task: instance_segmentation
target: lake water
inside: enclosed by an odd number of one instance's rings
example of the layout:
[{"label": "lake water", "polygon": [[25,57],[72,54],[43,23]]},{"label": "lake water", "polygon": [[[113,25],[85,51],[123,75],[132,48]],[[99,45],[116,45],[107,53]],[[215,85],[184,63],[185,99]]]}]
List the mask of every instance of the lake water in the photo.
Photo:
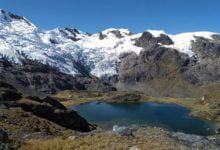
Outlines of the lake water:
[{"label": "lake water", "polygon": [[210,122],[189,116],[190,111],[186,108],[173,104],[168,104],[150,103],[152,102],[144,103],[118,103],[94,102],[90,102],[70,108],[75,110],[82,116],[91,123],[95,123],[104,128],[110,129],[114,125],[125,125],[123,126],[132,125],[146,125],[160,127],[173,131],[178,131],[191,134],[205,135],[209,135],[214,134],[214,128]]}]

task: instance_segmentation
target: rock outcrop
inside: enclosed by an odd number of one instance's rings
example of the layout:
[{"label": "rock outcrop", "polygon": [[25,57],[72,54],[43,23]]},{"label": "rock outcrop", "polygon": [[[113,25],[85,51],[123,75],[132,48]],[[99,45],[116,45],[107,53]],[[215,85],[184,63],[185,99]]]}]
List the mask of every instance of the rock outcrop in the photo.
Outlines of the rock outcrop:
[{"label": "rock outcrop", "polygon": [[[163,31],[148,30],[142,33],[133,33],[127,29],[117,29],[111,28],[91,35],[76,29],[69,28],[57,29],[45,31],[40,29],[25,18],[2,10],[0,12],[1,26],[0,31],[0,40],[3,44],[0,47],[0,58],[14,63],[4,62],[0,61],[0,79],[29,94],[37,92],[49,94],[64,90],[87,90],[106,91],[117,90],[107,83],[113,84],[121,90],[132,90],[141,91],[154,96],[189,97],[196,97],[204,95],[203,88],[212,84],[219,84],[220,76],[219,58],[220,56],[220,34],[211,32],[190,32],[173,35],[168,34]],[[101,79],[108,83],[101,82]]]},{"label": "rock outcrop", "polygon": [[27,94],[28,95],[33,95],[33,96],[45,94],[52,94],[59,91],[66,90],[84,90],[105,91],[109,91],[116,90],[115,88],[108,84],[96,78],[89,75],[82,75],[73,77],[73,76],[65,74],[60,72],[55,68],[52,67],[48,65],[45,65],[39,62],[35,61],[27,60],[22,63],[24,64],[16,64],[6,61],[8,60],[1,59],[0,62],[0,81],[3,81],[12,85],[18,89],[22,92]]},{"label": "rock outcrop", "polygon": [[24,98],[21,97],[23,97],[21,93],[17,93],[17,89],[12,86],[12,85],[2,82],[0,82],[0,99],[0,109],[20,108],[25,111],[42,118],[44,118],[62,126],[66,128],[75,130],[83,132],[87,132],[91,130],[90,128],[90,124],[76,112],[72,110],[67,110],[67,108],[55,99],[51,97],[46,96],[41,98],[36,96],[28,96]]},{"label": "rock outcrop", "polygon": [[0,149],[3,150],[10,150],[11,149],[9,143],[8,133],[2,129],[0,127]]},{"label": "rock outcrop", "polygon": [[116,125],[114,125],[113,128],[113,132],[115,132],[115,133],[120,135],[123,136],[133,136],[132,129],[128,127],[122,126],[121,127]]},{"label": "rock outcrop", "polygon": [[22,98],[22,94],[18,92],[16,88],[15,89],[12,85],[6,84],[8,83],[2,82],[0,80],[0,101],[13,101],[18,100]]},{"label": "rock outcrop", "polygon": [[220,69],[219,65],[220,63],[219,58],[220,54],[220,44],[219,39],[211,40],[200,37],[196,37],[196,40],[192,44],[192,49],[197,55],[191,57],[188,55],[171,48],[162,46],[159,44],[162,43],[168,45],[172,44],[172,40],[164,35],[160,35],[159,37],[154,37],[148,32],[144,32],[140,38],[136,40],[136,45],[143,47],[145,49],[138,55],[132,52],[121,54],[120,57],[120,61],[117,66],[118,73],[117,74],[117,80],[111,83],[117,85],[118,89],[127,90],[136,90],[144,92],[150,95],[159,96],[184,97],[198,96],[203,94],[204,90],[203,91],[204,86],[214,83],[216,84],[220,83]]},{"label": "rock outcrop", "polygon": [[169,45],[173,44],[173,42],[167,35],[163,34],[162,33],[159,37],[155,37],[149,32],[147,31],[143,33],[142,36],[137,39],[136,38],[135,45],[141,47],[148,49],[148,48],[152,48],[154,47],[159,45],[157,44]]},{"label": "rock outcrop", "polygon": [[83,132],[88,132],[91,130],[90,127],[89,123],[76,112],[71,110],[62,109],[58,109],[51,106],[39,104],[40,105],[32,104],[21,103],[20,106],[22,109],[28,112],[30,112],[37,116],[41,117],[56,123],[60,125],[61,126],[71,129]]},{"label": "rock outcrop", "polygon": [[0,129],[0,141],[3,142],[8,142],[9,140],[7,132],[2,129]]}]

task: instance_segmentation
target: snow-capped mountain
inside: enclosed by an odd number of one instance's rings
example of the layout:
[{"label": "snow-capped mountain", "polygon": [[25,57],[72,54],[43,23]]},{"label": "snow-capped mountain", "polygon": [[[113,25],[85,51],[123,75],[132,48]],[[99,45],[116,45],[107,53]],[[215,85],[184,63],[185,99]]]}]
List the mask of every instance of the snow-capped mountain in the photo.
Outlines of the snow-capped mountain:
[{"label": "snow-capped mountain", "polygon": [[[129,52],[134,52],[138,55],[145,48],[135,44],[138,39],[142,37],[143,33],[139,33],[135,34],[127,29],[108,29],[98,33],[90,35],[90,34],[77,30],[78,29],[66,28],[62,29],[58,28],[48,31],[40,29],[23,17],[1,10],[0,13],[0,56],[16,63],[22,63],[22,60],[27,58],[30,59],[37,60],[43,63],[52,65],[65,73],[73,75],[80,74],[79,64],[85,68],[90,73],[98,77],[106,75],[110,76],[117,74],[117,64],[120,60],[119,57],[122,53]],[[152,36],[156,38],[162,35],[169,37],[173,42],[169,44],[165,44],[158,41],[158,43],[161,47],[165,47],[178,50],[179,52],[187,54],[190,57],[197,54],[191,49],[191,42],[197,37],[203,37],[212,40],[214,35],[218,33],[206,32],[196,32],[173,35],[168,34],[163,31],[147,30]]]}]

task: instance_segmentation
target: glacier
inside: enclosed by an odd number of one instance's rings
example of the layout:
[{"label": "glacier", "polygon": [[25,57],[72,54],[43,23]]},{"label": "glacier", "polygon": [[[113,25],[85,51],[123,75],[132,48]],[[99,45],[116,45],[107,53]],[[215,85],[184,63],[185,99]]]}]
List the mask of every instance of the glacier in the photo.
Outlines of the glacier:
[{"label": "glacier", "polygon": [[[135,52],[137,55],[144,49],[135,45],[135,40],[141,37],[142,33],[133,33],[127,29],[118,29],[112,28],[93,34],[89,34],[73,28],[58,28],[50,30],[44,30],[39,28],[24,17],[19,16],[3,10],[0,10],[0,56],[16,63],[22,63],[22,60],[27,59],[37,60],[45,64],[48,64],[59,69],[60,71],[74,76],[80,73],[75,64],[82,64],[88,72],[94,76],[101,77],[106,75],[111,76],[117,74],[117,64],[120,60],[119,59],[120,54],[128,52]],[[162,46],[172,48],[189,55],[190,57],[195,55],[191,48],[191,41],[193,41],[196,36],[201,36],[205,38],[212,39],[212,35],[219,33],[210,32],[193,32],[183,33],[175,35],[169,34],[162,30],[145,30],[156,37],[164,34],[170,37],[174,43],[171,45],[160,45]]]}]

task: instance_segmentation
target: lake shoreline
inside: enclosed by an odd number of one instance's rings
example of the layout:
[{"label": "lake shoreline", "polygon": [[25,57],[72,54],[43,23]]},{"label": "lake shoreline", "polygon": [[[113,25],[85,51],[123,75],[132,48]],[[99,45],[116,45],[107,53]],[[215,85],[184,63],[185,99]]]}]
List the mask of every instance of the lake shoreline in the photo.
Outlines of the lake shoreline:
[{"label": "lake shoreline", "polygon": [[[117,149],[115,148],[128,149],[135,145],[142,150],[145,147],[154,148],[158,150],[171,149],[191,149],[191,147],[200,148],[206,148],[206,149],[218,147],[219,135],[209,136],[199,136],[167,131],[161,128],[147,127],[141,127],[134,131],[135,137],[131,138],[117,135],[112,133],[112,130],[105,131],[103,130],[100,131],[96,130],[86,133],[82,133],[68,129],[53,122],[35,115],[20,108],[14,108],[4,109],[0,109],[2,115],[2,119],[0,122],[1,126],[9,133],[9,144],[16,149],[28,150],[33,149],[65,149],[87,149],[108,148]],[[61,102],[67,106],[73,105],[77,105],[98,100],[98,103],[102,101],[109,102],[134,103],[155,100],[148,96],[137,93],[127,93],[111,92],[107,93],[78,91],[72,91],[66,92],[55,95],[57,101]],[[39,105],[39,103],[30,99],[22,99],[20,103]],[[53,106],[43,103],[39,106]],[[193,140],[193,143],[188,143],[187,139]],[[118,144],[114,143],[118,140]],[[97,147],[98,144],[101,147]],[[158,101],[159,103],[163,102]]]},{"label": "lake shoreline", "polygon": [[53,96],[56,98],[64,105],[67,107],[70,106],[74,106],[85,103],[97,101],[98,102],[108,102],[127,103],[148,102],[153,102],[165,104],[176,104],[187,108],[191,111],[190,115],[194,117],[196,117],[207,120],[212,122],[218,127],[220,127],[220,110],[213,108],[215,106],[212,106],[212,100],[210,103],[207,99],[207,103],[204,101],[198,98],[182,98],[160,97],[155,97],[146,95],[142,93],[136,92],[107,92],[109,93],[101,92],[96,92],[74,91],[63,91]]},{"label": "lake shoreline", "polygon": [[[195,117],[189,115],[191,109],[175,104],[168,104],[153,102],[142,102],[128,103],[106,102],[95,101],[91,102],[85,103],[75,106],[67,108],[76,111],[88,121],[97,125],[105,129],[111,129],[113,125],[126,126],[135,125],[139,126],[145,125],[153,127],[158,127],[166,129],[170,131],[183,132],[188,134],[205,135],[211,135],[215,134],[215,129],[216,129],[215,125],[211,122],[206,120]],[[187,125],[190,124],[190,126]]]}]

